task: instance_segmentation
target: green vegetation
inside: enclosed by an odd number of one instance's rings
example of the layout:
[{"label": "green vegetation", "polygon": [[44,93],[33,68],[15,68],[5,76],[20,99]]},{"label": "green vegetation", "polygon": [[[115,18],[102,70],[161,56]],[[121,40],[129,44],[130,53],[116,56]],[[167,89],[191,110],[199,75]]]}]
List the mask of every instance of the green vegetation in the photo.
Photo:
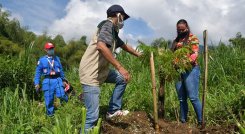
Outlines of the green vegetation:
[{"label": "green vegetation", "polygon": [[13,93],[10,88],[4,88],[0,90],[1,96],[1,104],[0,109],[1,107],[0,114],[1,112],[0,121],[0,133],[36,133],[40,132],[45,133],[63,133],[70,134],[80,130],[81,126],[80,127],[81,121],[81,110],[83,105],[78,102],[76,98],[71,98],[67,104],[62,107],[58,107],[59,109],[56,113],[55,117],[53,118],[46,117],[45,112],[45,107],[43,103],[39,104],[38,105],[38,101],[31,101],[26,97],[26,93],[27,87],[21,88],[17,85]]},{"label": "green vegetation", "polygon": [[[18,20],[8,20],[9,14],[1,11],[0,14],[0,102],[0,133],[77,133],[80,131],[84,117],[82,119],[82,107],[84,106],[77,98],[82,91],[79,81],[78,68],[80,60],[86,48],[86,37],[84,36],[77,40],[72,40],[66,43],[61,35],[58,35],[53,39],[46,34],[40,35],[36,35],[25,28],[21,28]],[[245,122],[244,124],[245,116],[245,67],[244,38],[240,33],[235,38],[231,38],[230,44],[221,43],[215,46],[209,47],[209,62],[208,89],[207,93],[205,117],[208,125],[215,125],[219,124],[226,125],[237,124],[242,133],[244,132]],[[48,40],[56,45],[56,54],[60,56],[65,72],[67,78],[76,91],[76,96],[70,96],[69,102],[63,106],[58,106],[54,118],[47,118],[45,114],[45,109],[42,95],[37,95],[33,86],[33,79],[37,60],[40,56],[44,55],[43,46]],[[153,107],[151,88],[150,70],[147,61],[150,56],[144,55],[145,60],[136,58],[124,52],[120,52],[117,56],[118,59],[131,74],[132,78],[124,95],[124,108],[134,111],[143,110],[151,115]],[[171,120],[176,120],[178,117],[179,104],[175,90],[174,84],[174,80],[177,73],[173,67],[170,59],[177,55],[168,50],[169,42],[161,38],[155,40],[152,44],[147,46],[143,45],[139,47],[146,55],[149,51],[153,51],[159,55],[158,47],[162,54],[155,60],[156,64],[156,70],[160,70],[164,77],[167,81],[165,85],[166,93],[165,108],[165,118]],[[100,98],[101,112],[103,113],[108,104],[114,85],[108,84],[103,84]],[[194,124],[196,118],[194,112],[190,105],[189,122]],[[202,69],[203,67],[203,60],[202,53],[200,53],[199,62]],[[200,86],[200,92],[202,92],[202,80]],[[102,123],[99,121],[98,126]]]},{"label": "green vegetation", "polygon": [[141,51],[143,52],[142,61],[144,62],[143,65],[148,65],[149,67],[149,61],[150,53],[153,52],[155,59],[156,67],[158,68],[160,77],[161,77],[166,81],[171,82],[178,79],[180,74],[186,71],[186,70],[190,70],[192,66],[188,61],[188,57],[182,55],[187,55],[185,54],[190,53],[191,50],[189,46],[185,46],[181,49],[179,49],[174,52],[170,50],[167,46],[169,45],[169,42],[162,40],[162,45],[156,46],[156,42],[159,42],[159,39],[156,39],[151,45],[147,45],[142,42],[138,42],[141,44],[138,47],[139,51]]}]

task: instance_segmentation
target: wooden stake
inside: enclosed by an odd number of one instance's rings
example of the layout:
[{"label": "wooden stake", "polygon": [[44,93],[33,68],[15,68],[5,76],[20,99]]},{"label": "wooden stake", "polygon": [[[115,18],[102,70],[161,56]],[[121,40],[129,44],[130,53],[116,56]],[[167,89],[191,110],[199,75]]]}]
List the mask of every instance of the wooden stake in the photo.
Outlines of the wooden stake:
[{"label": "wooden stake", "polygon": [[160,70],[161,66],[159,67],[159,85],[160,85],[158,93],[158,114],[159,116],[157,117],[162,118],[164,118],[165,114],[164,116],[165,112],[164,104],[165,102],[165,80],[160,74],[161,74]]},{"label": "wooden stake", "polygon": [[205,109],[205,98],[207,89],[207,85],[208,69],[208,53],[207,38],[207,30],[204,30],[203,34],[204,46],[204,70],[205,68],[204,73],[204,78],[203,89],[202,104],[202,129],[206,128],[205,127],[205,122],[204,118],[205,112],[204,107]]},{"label": "wooden stake", "polygon": [[150,62],[151,72],[152,85],[153,99],[154,113],[154,117],[155,129],[157,133],[159,133],[158,118],[157,103],[156,87],[155,75],[155,71],[154,62],[153,52],[151,52]]}]

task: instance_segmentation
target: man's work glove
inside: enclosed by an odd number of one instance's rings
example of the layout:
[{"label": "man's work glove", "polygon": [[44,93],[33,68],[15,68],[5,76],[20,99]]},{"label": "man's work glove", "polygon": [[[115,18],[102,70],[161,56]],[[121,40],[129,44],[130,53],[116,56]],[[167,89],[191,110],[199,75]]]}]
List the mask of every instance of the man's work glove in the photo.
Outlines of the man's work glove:
[{"label": "man's work glove", "polygon": [[37,84],[36,86],[35,84],[36,93],[39,93],[41,89],[40,88],[39,84]]},{"label": "man's work glove", "polygon": [[73,88],[69,82],[67,81],[69,80],[64,79],[63,82],[65,92],[68,93],[72,92]]}]

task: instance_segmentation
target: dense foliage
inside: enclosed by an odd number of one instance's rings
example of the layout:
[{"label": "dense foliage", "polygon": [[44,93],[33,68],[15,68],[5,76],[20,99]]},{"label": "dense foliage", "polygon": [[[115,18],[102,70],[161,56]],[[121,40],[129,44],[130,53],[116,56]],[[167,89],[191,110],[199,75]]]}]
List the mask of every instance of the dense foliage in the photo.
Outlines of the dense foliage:
[{"label": "dense foliage", "polygon": [[[164,46],[169,46],[167,41],[162,40],[162,42],[159,42],[159,39],[156,39],[151,45],[147,45],[142,42],[139,42],[140,44],[137,49],[143,53],[143,56],[141,56],[143,63],[143,65],[149,65],[149,60],[150,54],[152,51],[155,58],[157,69],[158,67],[160,77],[162,77],[165,81],[172,82],[173,80],[177,80],[179,78],[180,74],[186,71],[191,69],[192,65],[188,62],[186,62],[190,59],[188,59],[187,54],[190,53],[191,49],[190,50],[189,46],[185,46],[181,49],[179,49],[173,52],[167,47]],[[157,47],[156,42],[163,43]],[[185,55],[186,55],[186,56],[182,56]]]}]

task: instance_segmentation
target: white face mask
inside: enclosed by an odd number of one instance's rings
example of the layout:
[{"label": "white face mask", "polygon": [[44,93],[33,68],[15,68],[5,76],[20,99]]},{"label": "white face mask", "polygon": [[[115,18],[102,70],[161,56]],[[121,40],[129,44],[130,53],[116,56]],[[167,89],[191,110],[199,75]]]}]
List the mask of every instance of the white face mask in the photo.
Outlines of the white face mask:
[{"label": "white face mask", "polygon": [[117,15],[118,21],[117,25],[118,29],[122,29],[124,25],[124,20],[123,22],[124,19],[122,15],[120,14],[122,13],[118,13]]}]

